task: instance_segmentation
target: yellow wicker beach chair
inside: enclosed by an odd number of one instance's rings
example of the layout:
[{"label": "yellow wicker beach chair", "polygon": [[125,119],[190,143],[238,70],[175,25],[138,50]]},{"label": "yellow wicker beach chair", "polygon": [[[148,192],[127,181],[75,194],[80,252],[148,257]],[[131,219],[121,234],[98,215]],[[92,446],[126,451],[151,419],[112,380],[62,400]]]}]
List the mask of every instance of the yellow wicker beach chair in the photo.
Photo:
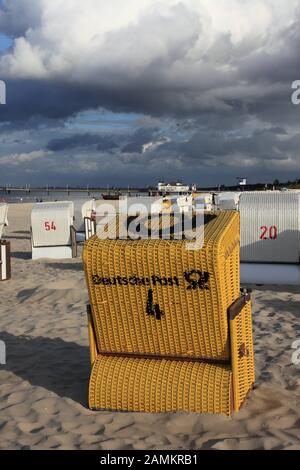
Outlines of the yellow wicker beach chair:
[{"label": "yellow wicker beach chair", "polygon": [[95,236],[85,243],[83,259],[90,299],[88,310],[89,333],[92,369],[89,388],[89,405],[91,409],[103,409],[150,412],[167,412],[178,411],[231,414],[239,410],[254,382],[254,365],[250,293],[240,291],[239,263],[240,241],[239,213],[224,211],[207,217],[204,246],[199,250],[187,250],[185,240],[102,240]]}]

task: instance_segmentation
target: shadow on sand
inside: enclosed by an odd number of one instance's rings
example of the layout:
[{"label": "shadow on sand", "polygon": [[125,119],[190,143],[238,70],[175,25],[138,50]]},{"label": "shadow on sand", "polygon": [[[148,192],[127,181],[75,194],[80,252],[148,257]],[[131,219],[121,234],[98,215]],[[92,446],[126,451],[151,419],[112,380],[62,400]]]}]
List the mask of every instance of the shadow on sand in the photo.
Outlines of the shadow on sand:
[{"label": "shadow on sand", "polygon": [[12,252],[11,257],[16,259],[25,260],[31,260],[31,252]]},{"label": "shadow on sand", "polygon": [[5,342],[7,353],[7,363],[3,368],[28,382],[32,385],[42,387],[57,394],[61,397],[66,397],[72,399],[87,408],[87,403],[88,383],[90,370],[89,353],[89,348],[72,342],[66,342],[59,338],[53,339],[42,337],[15,336],[5,332],[0,332],[0,339]]},{"label": "shadow on sand", "polygon": [[47,266],[52,268],[62,270],[81,271],[83,272],[83,265],[81,260],[80,258],[80,262],[76,263],[75,262],[73,263],[51,262],[47,262]]}]

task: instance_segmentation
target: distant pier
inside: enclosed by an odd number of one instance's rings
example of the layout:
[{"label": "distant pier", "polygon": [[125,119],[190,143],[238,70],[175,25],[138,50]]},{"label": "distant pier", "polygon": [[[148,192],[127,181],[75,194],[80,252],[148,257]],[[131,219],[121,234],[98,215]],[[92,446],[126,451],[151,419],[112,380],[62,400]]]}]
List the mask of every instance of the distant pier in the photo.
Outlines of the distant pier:
[{"label": "distant pier", "polygon": [[110,189],[106,188],[96,188],[90,187],[84,188],[68,187],[31,187],[29,184],[24,187],[16,187],[8,185],[4,187],[0,187],[0,191],[5,193],[9,195],[16,193],[27,195],[34,193],[44,193],[48,195],[52,193],[66,193],[68,196],[72,193],[80,193],[90,195],[90,193],[100,193],[109,194],[112,192],[118,192],[123,194],[136,193],[151,193],[155,191],[154,189],[150,188],[115,188]]}]

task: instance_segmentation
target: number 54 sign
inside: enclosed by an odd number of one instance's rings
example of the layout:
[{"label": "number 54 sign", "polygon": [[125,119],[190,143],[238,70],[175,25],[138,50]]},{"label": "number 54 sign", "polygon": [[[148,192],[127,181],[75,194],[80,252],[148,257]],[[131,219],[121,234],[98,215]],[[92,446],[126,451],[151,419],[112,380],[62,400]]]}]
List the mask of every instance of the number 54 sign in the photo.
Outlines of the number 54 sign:
[{"label": "number 54 sign", "polygon": [[56,231],[57,229],[55,222],[51,221],[53,222],[46,221],[44,224],[45,229],[47,232],[52,231]]}]

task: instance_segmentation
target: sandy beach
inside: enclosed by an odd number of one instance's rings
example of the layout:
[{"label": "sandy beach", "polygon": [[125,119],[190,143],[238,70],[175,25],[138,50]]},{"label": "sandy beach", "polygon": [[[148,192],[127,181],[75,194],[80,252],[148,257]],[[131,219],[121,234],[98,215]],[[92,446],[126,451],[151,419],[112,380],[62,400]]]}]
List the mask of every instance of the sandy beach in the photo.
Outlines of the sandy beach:
[{"label": "sandy beach", "polygon": [[300,365],[292,364],[293,342],[300,338],[300,288],[285,286],[253,286],[253,309],[256,375],[255,388],[240,412],[231,418],[220,416],[189,414],[167,414],[151,415],[136,413],[92,412],[87,409],[87,395],[89,371],[89,355],[86,307],[88,297],[81,261],[81,247],[78,259],[62,261],[50,260],[32,261],[29,230],[31,204],[16,204],[9,207],[10,226],[6,229],[4,238],[10,241],[12,246],[12,280],[0,284],[0,339],[6,343],[7,351],[6,365],[0,366],[0,449],[9,449],[192,449],[300,449]]}]

